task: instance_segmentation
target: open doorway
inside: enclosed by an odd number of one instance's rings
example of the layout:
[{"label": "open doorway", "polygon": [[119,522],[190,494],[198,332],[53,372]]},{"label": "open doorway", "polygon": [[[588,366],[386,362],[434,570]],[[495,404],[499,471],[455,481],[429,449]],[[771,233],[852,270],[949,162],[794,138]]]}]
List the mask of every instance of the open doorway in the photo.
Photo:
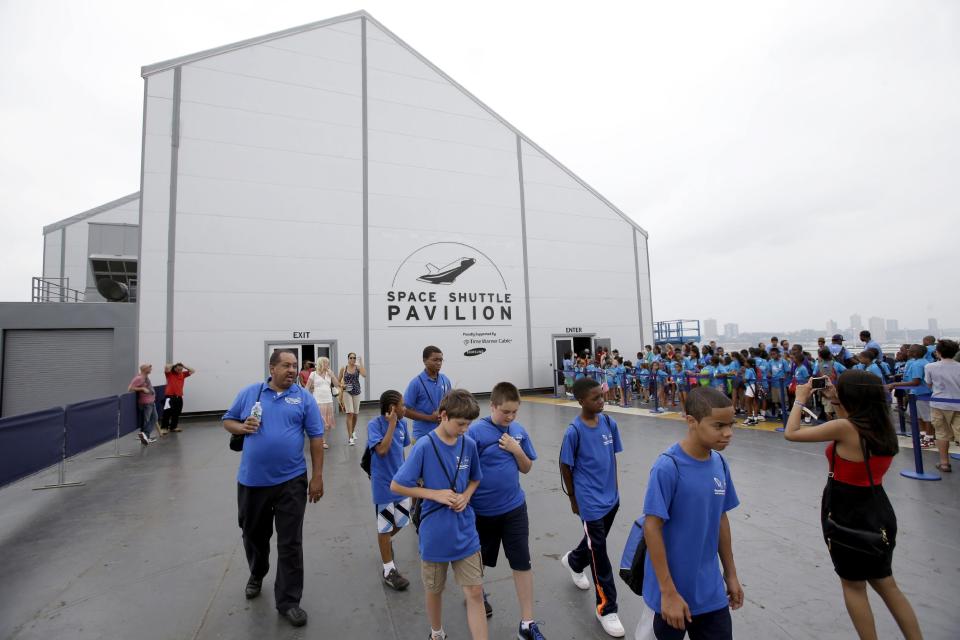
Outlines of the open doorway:
[{"label": "open doorway", "polygon": [[311,362],[315,364],[320,357],[327,357],[330,361],[330,366],[335,376],[338,369],[337,340],[328,340],[326,341],[306,341],[266,342],[265,378],[269,376],[269,368],[266,362],[275,351],[289,351],[297,357],[298,369],[306,362]]},{"label": "open doorway", "polygon": [[559,397],[564,386],[563,362],[567,354],[571,354],[573,360],[584,355],[586,351],[590,351],[591,357],[594,352],[593,338],[594,334],[578,334],[574,335],[552,335],[552,358],[552,378],[554,382],[555,394]]}]

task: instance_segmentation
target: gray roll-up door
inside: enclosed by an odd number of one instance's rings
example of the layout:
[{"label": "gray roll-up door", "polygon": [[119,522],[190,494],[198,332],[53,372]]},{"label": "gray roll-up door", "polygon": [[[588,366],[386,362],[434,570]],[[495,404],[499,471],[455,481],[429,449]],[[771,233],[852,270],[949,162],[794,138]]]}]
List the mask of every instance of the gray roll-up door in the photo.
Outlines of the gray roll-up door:
[{"label": "gray roll-up door", "polygon": [[2,416],[11,416],[120,393],[126,389],[114,389],[111,378],[113,365],[113,329],[102,329],[57,330],[4,330],[3,359]]}]

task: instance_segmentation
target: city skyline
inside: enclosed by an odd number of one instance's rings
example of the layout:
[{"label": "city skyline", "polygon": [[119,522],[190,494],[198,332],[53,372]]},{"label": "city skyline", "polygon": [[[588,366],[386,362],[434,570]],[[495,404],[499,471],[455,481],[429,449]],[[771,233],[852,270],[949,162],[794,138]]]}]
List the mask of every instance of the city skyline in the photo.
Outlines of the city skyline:
[{"label": "city skyline", "polygon": [[[853,338],[862,330],[870,331],[872,338],[883,341],[896,334],[924,332],[939,337],[940,331],[960,332],[960,326],[954,327],[948,324],[942,326],[937,318],[928,318],[924,323],[913,326],[902,324],[899,319],[870,316],[865,324],[860,313],[854,313],[849,318],[849,325],[841,328],[838,322],[831,318],[823,322],[824,335],[829,336],[840,333]],[[769,333],[773,335],[780,333],[818,332],[818,329],[811,327],[785,327],[753,329],[741,329],[739,322],[723,321],[723,332],[719,332],[720,322],[717,318],[707,318],[701,321],[701,334],[704,339],[713,339],[721,337],[736,337],[742,334]]]}]

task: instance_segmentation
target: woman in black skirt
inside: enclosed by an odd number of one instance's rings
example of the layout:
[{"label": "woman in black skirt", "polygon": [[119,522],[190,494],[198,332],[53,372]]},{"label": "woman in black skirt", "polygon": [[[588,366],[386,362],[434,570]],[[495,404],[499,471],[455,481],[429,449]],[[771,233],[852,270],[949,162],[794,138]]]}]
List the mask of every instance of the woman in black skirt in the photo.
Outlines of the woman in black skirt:
[{"label": "woman in black skirt", "polygon": [[[897,531],[896,517],[881,481],[899,447],[889,414],[889,401],[880,378],[866,371],[848,370],[839,377],[835,388],[828,378],[814,378],[796,388],[796,398],[784,434],[787,440],[802,442],[829,442],[825,452],[832,474],[823,493],[821,517],[825,540],[836,572],[840,578],[846,607],[859,637],[864,640],[874,640],[878,638],[866,588],[867,583],[878,593],[908,640],[921,639],[922,635],[913,609],[893,578],[891,566]],[[820,392],[835,408],[838,418],[817,426],[803,427],[800,416],[812,401],[814,381],[821,381],[825,386]]]}]

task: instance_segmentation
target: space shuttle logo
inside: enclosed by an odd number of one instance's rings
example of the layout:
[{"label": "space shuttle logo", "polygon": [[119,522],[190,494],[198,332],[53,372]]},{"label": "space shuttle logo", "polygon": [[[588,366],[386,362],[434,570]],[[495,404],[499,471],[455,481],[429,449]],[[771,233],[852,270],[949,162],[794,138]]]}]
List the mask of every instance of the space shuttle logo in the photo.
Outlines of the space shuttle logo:
[{"label": "space shuttle logo", "polygon": [[440,241],[421,246],[402,260],[385,292],[385,314],[386,326],[431,326],[460,327],[513,326],[513,295],[501,270],[481,248],[456,241]]},{"label": "space shuttle logo", "polygon": [[418,281],[436,285],[450,285],[454,283],[459,276],[476,263],[476,259],[463,257],[450,263],[443,267],[438,267],[431,263],[426,264],[427,273],[417,278]]}]

